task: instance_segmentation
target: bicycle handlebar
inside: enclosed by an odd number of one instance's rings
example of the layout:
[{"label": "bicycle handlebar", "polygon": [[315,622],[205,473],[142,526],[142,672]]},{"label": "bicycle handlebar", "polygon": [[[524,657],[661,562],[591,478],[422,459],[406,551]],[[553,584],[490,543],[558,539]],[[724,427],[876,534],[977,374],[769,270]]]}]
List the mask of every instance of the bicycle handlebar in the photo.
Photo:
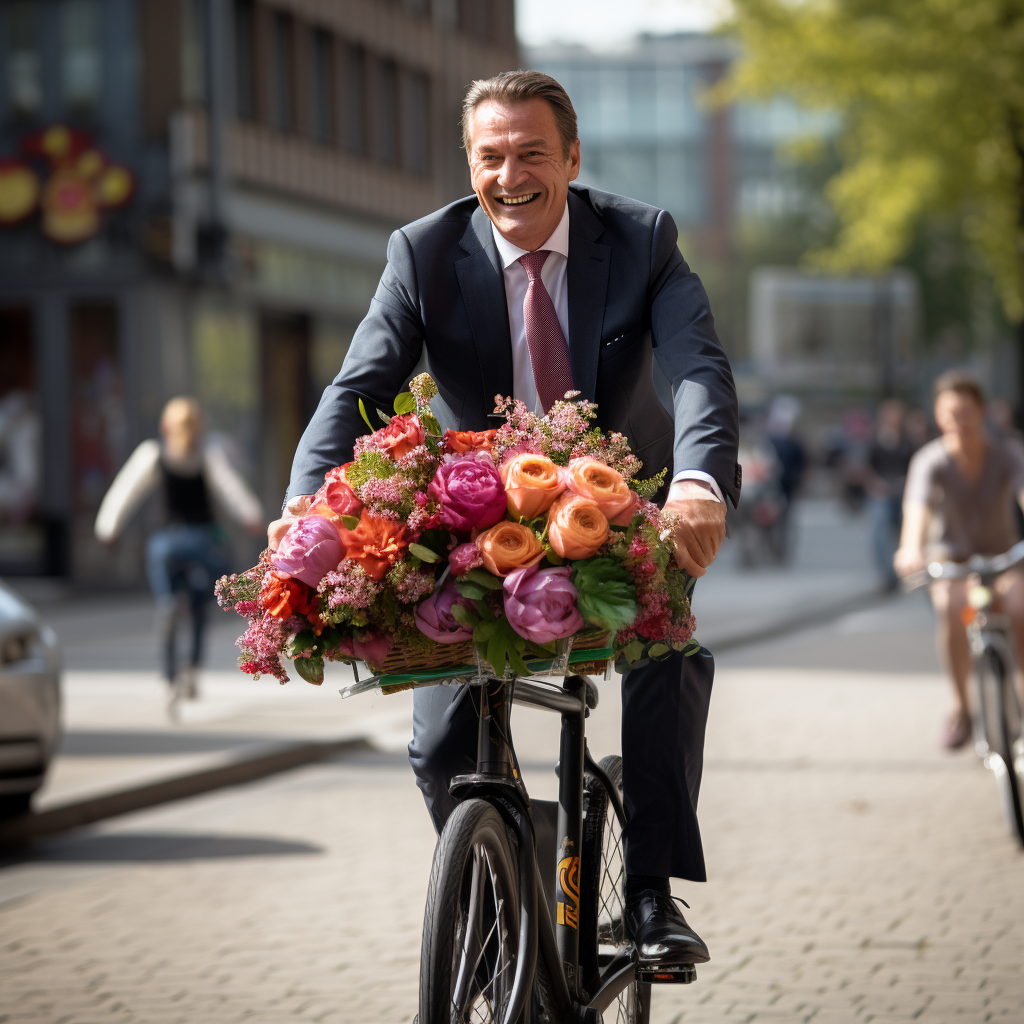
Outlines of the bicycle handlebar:
[{"label": "bicycle handlebar", "polygon": [[903,589],[908,592],[919,587],[940,579],[962,579],[975,573],[985,579],[990,579],[1024,562],[1024,539],[1002,554],[994,556],[974,555],[965,562],[932,562],[924,569],[904,577],[902,581]]}]

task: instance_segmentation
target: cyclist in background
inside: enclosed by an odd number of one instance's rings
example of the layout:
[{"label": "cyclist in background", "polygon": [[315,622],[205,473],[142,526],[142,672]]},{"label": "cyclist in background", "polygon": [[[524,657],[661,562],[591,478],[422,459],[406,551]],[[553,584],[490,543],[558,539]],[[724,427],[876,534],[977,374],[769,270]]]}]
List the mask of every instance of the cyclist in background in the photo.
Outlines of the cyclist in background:
[{"label": "cyclist in background", "polygon": [[[161,440],[143,440],[118,473],[100,506],[95,525],[96,538],[108,544],[116,539],[142,504],[155,492],[162,492],[165,525],[151,534],[147,545],[146,566],[148,579],[156,601],[164,677],[169,685],[172,715],[180,698],[195,699],[198,695],[197,672],[201,659],[206,614],[217,578],[228,570],[227,556],[214,513],[219,510],[255,535],[261,534],[265,520],[259,500],[232,465],[221,445],[203,438],[202,412],[195,398],[177,397],[167,402],[160,419]],[[177,593],[187,592],[191,624],[191,641],[187,664],[179,670],[175,630]]]},{"label": "cyclist in background", "polygon": [[[893,564],[901,577],[919,570],[932,561],[965,561],[973,555],[997,555],[1007,550],[1019,539],[1012,505],[1024,501],[1024,453],[1019,446],[992,436],[985,427],[986,403],[979,381],[965,370],[952,370],[938,377],[933,386],[935,419],[941,436],[923,446],[911,459],[904,496],[902,533]],[[966,604],[967,580],[937,580],[929,589],[937,618],[937,646],[954,685],[955,707],[943,730],[942,745],[950,751],[964,746],[971,737],[971,721],[967,687],[972,658],[961,613]],[[1001,610],[1011,618],[1016,639],[1018,664],[1024,665],[1024,574],[1013,569],[997,579],[994,587]]]}]

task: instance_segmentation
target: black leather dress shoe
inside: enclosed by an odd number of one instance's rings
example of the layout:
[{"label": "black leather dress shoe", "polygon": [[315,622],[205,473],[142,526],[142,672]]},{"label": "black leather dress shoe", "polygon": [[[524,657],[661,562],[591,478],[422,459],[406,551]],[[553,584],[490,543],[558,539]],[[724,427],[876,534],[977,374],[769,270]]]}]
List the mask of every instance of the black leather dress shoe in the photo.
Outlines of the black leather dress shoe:
[{"label": "black leather dress shoe", "polygon": [[628,900],[625,909],[625,927],[635,944],[639,966],[707,963],[710,958],[708,949],[703,941],[687,923],[677,903],[668,895],[652,890],[645,890],[637,896]]}]

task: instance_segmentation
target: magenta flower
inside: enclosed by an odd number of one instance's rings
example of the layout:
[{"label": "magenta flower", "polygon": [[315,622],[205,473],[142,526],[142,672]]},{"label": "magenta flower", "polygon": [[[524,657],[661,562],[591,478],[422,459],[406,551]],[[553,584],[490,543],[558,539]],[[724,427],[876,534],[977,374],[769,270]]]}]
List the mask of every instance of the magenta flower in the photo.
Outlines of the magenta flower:
[{"label": "magenta flower", "polygon": [[571,571],[568,567],[538,569],[535,565],[513,571],[504,579],[504,609],[509,622],[520,636],[537,643],[547,643],[570,636],[583,627],[584,621],[576,606],[578,591],[569,578]]},{"label": "magenta flower", "polygon": [[392,639],[382,634],[368,634],[363,640],[353,639],[352,646],[354,655],[365,662],[376,670],[382,667],[387,658],[393,643]]},{"label": "magenta flower", "polygon": [[448,458],[439,467],[428,488],[428,494],[440,503],[442,522],[451,529],[466,531],[488,528],[501,520],[507,508],[507,500],[500,474],[490,453],[478,451]]},{"label": "magenta flower", "polygon": [[332,524],[318,515],[308,515],[296,521],[285,535],[271,561],[275,568],[315,588],[327,573],[335,569],[341,561],[344,553],[338,533]]},{"label": "magenta flower", "polygon": [[479,549],[474,542],[467,542],[457,545],[448,555],[452,576],[461,576],[484,563]]},{"label": "magenta flower", "polygon": [[416,624],[419,630],[431,639],[442,644],[452,643],[471,639],[473,630],[459,622],[452,613],[453,607],[458,603],[472,610],[473,602],[459,593],[452,582],[448,581],[445,585],[416,606],[414,613]]}]

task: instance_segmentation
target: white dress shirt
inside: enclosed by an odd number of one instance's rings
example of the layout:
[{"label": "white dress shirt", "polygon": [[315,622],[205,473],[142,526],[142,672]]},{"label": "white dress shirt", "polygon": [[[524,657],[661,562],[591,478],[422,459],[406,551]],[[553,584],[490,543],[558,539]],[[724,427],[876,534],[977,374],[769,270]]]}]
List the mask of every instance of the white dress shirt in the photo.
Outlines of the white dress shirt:
[{"label": "white dress shirt", "polygon": [[[518,260],[528,253],[506,239],[492,222],[492,235],[502,264],[508,312],[513,363],[513,397],[522,401],[539,416],[544,414],[535,384],[530,353],[526,337],[523,307],[529,283],[526,271]],[[566,272],[569,250],[569,210],[567,201],[562,217],[548,240],[538,248],[550,252],[542,268],[541,279],[552,301],[567,346],[569,341],[568,302]],[[698,470],[684,470],[674,476],[673,483],[687,478],[707,484],[719,501],[725,501],[719,486],[710,474]]]}]

